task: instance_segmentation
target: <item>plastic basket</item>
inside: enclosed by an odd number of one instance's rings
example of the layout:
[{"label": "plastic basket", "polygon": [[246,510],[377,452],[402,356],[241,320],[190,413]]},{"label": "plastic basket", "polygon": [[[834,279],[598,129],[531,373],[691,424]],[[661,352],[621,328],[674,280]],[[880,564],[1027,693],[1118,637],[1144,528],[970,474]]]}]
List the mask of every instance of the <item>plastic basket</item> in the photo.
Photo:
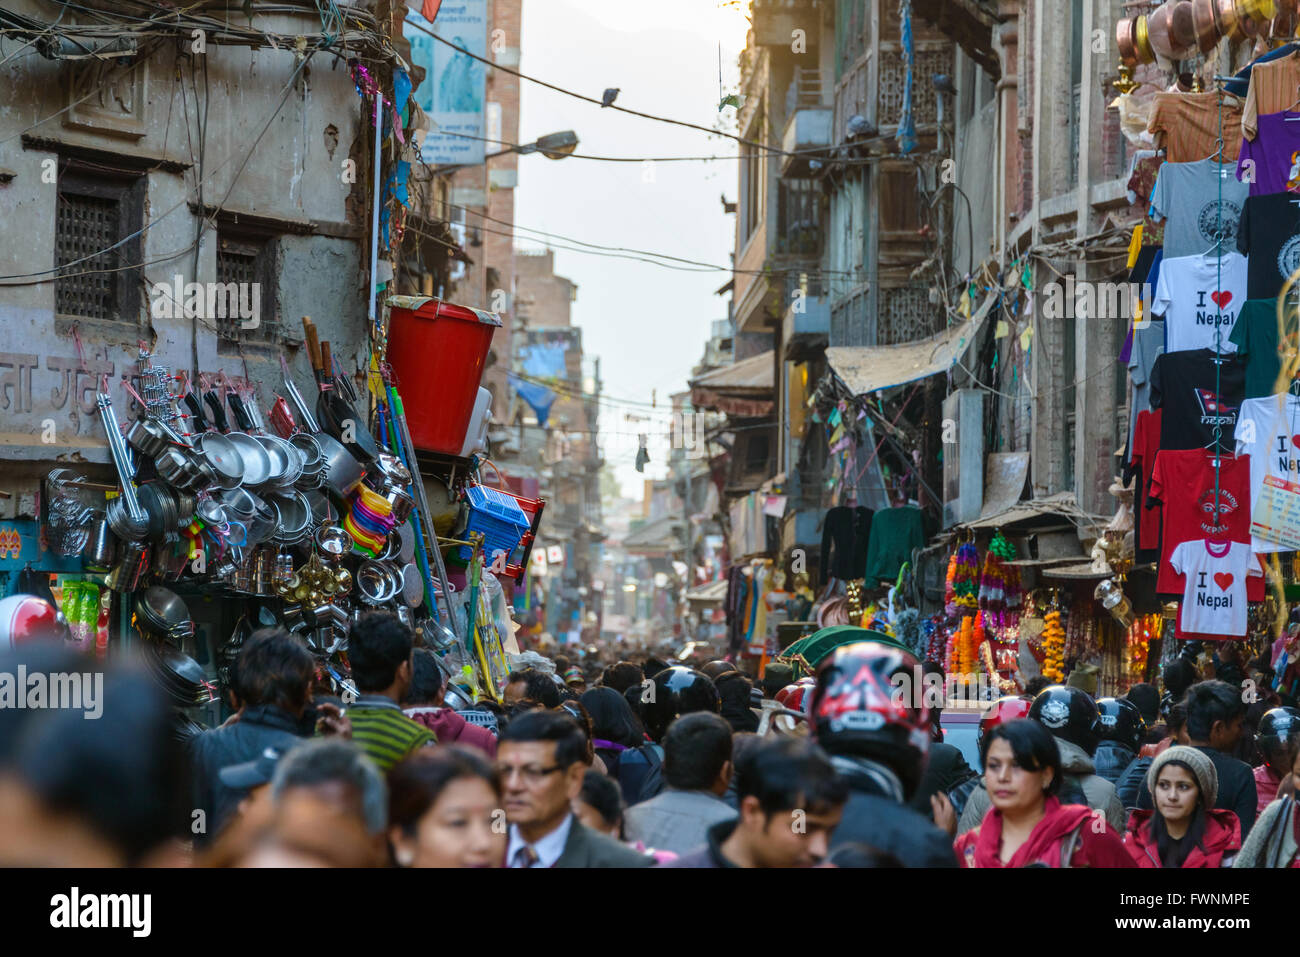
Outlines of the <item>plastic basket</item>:
[{"label": "plastic basket", "polygon": [[[492,564],[499,552],[511,557],[531,527],[531,520],[513,495],[490,487],[476,485],[467,487],[464,492],[469,511],[465,534],[479,533],[483,535],[483,553],[488,566]],[[469,546],[458,546],[457,557],[467,563],[473,555]]]}]

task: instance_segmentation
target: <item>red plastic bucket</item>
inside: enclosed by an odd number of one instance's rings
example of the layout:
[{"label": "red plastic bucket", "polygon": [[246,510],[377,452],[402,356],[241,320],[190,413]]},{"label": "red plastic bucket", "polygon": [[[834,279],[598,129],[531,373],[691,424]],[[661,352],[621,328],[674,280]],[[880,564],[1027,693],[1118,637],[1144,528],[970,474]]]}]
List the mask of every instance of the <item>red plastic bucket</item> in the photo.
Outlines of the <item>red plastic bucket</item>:
[{"label": "red plastic bucket", "polygon": [[396,376],[413,443],[418,450],[457,455],[462,451],[494,330],[503,324],[494,314],[430,298],[411,308],[392,306],[387,356]]}]

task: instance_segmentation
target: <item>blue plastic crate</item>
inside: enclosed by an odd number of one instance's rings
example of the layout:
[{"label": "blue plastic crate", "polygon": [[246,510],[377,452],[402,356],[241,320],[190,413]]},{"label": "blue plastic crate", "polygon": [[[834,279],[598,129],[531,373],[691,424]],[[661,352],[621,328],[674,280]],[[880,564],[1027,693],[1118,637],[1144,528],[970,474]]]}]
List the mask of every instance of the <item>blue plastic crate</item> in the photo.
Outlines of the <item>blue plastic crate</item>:
[{"label": "blue plastic crate", "polygon": [[[509,558],[531,526],[530,519],[512,496],[499,490],[479,485],[469,487],[464,491],[469,508],[469,517],[466,529],[466,536],[476,532],[484,535],[483,547],[486,564],[491,565],[497,552],[502,550]],[[457,556],[467,564],[471,557],[471,549],[467,546],[460,546],[457,550]]]}]

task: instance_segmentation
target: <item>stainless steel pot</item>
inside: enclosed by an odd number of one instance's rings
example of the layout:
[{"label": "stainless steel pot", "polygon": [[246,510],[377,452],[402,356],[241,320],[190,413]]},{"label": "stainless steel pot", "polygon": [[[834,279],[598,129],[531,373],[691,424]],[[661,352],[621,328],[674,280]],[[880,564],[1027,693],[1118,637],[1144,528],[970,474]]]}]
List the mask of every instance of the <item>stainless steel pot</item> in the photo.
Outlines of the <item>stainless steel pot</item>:
[{"label": "stainless steel pot", "polygon": [[138,419],[131,426],[127,433],[126,438],[127,443],[146,457],[153,458],[163,452],[169,446],[170,441],[164,429],[155,421],[148,419]]},{"label": "stainless steel pot", "polygon": [[324,461],[323,474],[323,485],[340,497],[346,496],[358,486],[366,474],[365,468],[343,445],[331,436],[322,433],[314,436],[321,449]]},{"label": "stainless steel pot", "polygon": [[266,450],[253,436],[237,432],[231,432],[224,437],[233,445],[243,464],[243,485],[251,489],[256,489],[268,483],[272,472],[272,462]]},{"label": "stainless steel pot", "polygon": [[197,437],[196,448],[216,475],[216,483],[223,489],[229,490],[239,487],[244,479],[244,464],[243,459],[233,442],[227,437],[216,432],[208,431]]},{"label": "stainless steel pot", "polygon": [[93,571],[105,571],[112,568],[117,552],[117,539],[112,533],[107,518],[103,518],[92,526],[90,537],[83,551],[83,556],[86,568]]}]

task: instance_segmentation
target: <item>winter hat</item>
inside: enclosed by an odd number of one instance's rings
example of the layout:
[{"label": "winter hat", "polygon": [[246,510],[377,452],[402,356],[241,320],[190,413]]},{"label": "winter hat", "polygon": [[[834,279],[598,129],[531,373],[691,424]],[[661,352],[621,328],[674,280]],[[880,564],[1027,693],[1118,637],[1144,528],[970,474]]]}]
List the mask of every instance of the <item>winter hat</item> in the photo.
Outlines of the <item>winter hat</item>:
[{"label": "winter hat", "polygon": [[1213,808],[1217,799],[1218,789],[1218,776],[1214,765],[1210,758],[1198,749],[1182,745],[1170,747],[1155,757],[1147,773],[1147,787],[1154,799],[1158,777],[1161,769],[1171,762],[1178,762],[1190,768],[1197,780],[1205,808]]}]

